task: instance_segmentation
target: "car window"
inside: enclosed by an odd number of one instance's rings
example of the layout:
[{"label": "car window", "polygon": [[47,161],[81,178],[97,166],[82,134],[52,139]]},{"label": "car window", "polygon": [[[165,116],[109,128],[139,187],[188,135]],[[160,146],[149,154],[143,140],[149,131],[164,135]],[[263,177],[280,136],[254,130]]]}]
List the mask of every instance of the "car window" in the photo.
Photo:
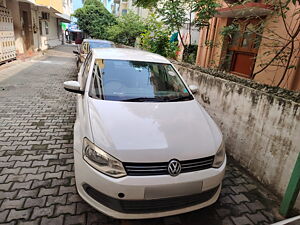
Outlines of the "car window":
[{"label": "car window", "polygon": [[184,101],[193,99],[187,88],[171,64],[167,64],[147,62],[116,60],[107,60],[95,59],[94,71],[95,75],[91,84],[90,92],[90,96],[96,98],[107,100],[118,101]]},{"label": "car window", "polygon": [[84,54],[88,54],[90,49],[89,47],[89,43],[88,42],[84,42],[82,48],[82,53]]},{"label": "car window", "polygon": [[110,48],[115,46],[111,43],[107,43],[103,42],[105,43],[101,42],[90,42],[90,48]]},{"label": "car window", "polygon": [[84,66],[82,74],[81,84],[81,88],[83,91],[86,85],[86,82],[90,69],[92,57],[92,56],[91,52],[87,57],[87,58],[84,63]]},{"label": "car window", "polygon": [[100,70],[99,65],[98,67],[95,63],[93,70],[93,72],[91,82],[91,87],[89,93],[90,97],[97,98],[102,98],[102,79]]}]

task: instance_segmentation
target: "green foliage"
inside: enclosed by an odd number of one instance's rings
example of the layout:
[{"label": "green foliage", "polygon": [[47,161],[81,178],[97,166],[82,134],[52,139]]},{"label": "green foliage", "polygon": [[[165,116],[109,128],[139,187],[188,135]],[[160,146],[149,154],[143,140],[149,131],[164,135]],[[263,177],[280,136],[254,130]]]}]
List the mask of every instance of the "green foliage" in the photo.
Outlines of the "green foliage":
[{"label": "green foliage", "polygon": [[179,44],[176,42],[170,42],[169,39],[171,32],[171,30],[166,27],[163,22],[158,21],[156,15],[152,14],[147,18],[146,25],[147,23],[147,28],[143,34],[141,34],[141,38],[140,47],[145,50],[162,55],[163,56],[171,58],[175,58],[176,56],[176,52],[178,49],[177,45]]},{"label": "green foliage", "polygon": [[130,11],[128,12],[130,13],[120,16],[122,17],[117,18],[117,24],[116,24],[112,26],[107,29],[109,39],[117,43],[120,43],[126,45],[134,46],[136,39],[140,34],[144,32],[145,28],[145,24],[144,23],[139,16],[134,13]]},{"label": "green foliage", "polygon": [[183,57],[183,61],[191,64],[194,64],[196,61],[198,46],[199,45],[191,45],[189,46],[185,49]]},{"label": "green foliage", "polygon": [[73,16],[77,18],[77,23],[81,30],[85,32],[93,38],[103,39],[107,39],[107,33],[106,28],[116,23],[116,19],[115,18],[103,5],[99,0],[86,0],[83,7],[78,9],[74,12]]},{"label": "green foliage", "polygon": [[197,13],[197,16],[195,20],[195,25],[201,28],[204,26],[206,26],[209,24],[209,20],[214,17],[217,13],[217,8],[220,7],[220,3],[219,5],[216,0],[202,0],[200,1],[194,1],[192,11]]},{"label": "green foliage", "polygon": [[[136,0],[136,5],[141,6],[147,8],[152,7],[156,8],[158,12],[161,16],[163,21],[169,26],[174,29],[181,28],[183,24],[188,22],[192,24],[192,23],[199,27],[208,26],[209,20],[217,14],[216,8],[220,7],[220,4],[215,0],[168,0],[169,1],[163,0]],[[192,12],[198,13],[194,21],[189,21],[186,15]]]},{"label": "green foliage", "polygon": [[169,26],[170,29],[179,31],[178,30],[187,22],[188,22],[188,18],[186,16],[186,10],[185,6],[186,0],[171,0],[167,1],[161,1],[159,5],[156,9],[162,18],[162,21]]},{"label": "green foliage", "polygon": [[147,8],[155,7],[159,1],[160,0],[136,0],[135,3],[136,6]]},{"label": "green foliage", "polygon": [[239,30],[238,25],[233,23],[234,24],[231,24],[227,26],[222,27],[221,31],[220,32],[221,35],[225,37],[230,36]]}]

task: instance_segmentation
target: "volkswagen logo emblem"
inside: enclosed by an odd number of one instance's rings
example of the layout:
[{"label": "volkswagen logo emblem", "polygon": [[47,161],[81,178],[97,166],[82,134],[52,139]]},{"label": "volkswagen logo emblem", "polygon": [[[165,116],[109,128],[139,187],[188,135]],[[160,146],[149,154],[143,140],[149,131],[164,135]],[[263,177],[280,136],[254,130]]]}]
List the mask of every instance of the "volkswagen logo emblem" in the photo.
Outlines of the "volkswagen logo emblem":
[{"label": "volkswagen logo emblem", "polygon": [[175,159],[174,159],[170,161],[168,165],[168,171],[171,176],[176,176],[180,174],[181,170],[181,165],[179,161]]}]

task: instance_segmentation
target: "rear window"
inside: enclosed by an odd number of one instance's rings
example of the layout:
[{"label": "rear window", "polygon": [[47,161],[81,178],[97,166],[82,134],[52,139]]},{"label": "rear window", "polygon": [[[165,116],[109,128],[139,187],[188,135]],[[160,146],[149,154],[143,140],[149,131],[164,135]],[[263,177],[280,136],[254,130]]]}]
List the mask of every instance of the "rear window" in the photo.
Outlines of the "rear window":
[{"label": "rear window", "polygon": [[110,48],[115,46],[111,43],[107,43],[95,42],[90,42],[90,48]]}]

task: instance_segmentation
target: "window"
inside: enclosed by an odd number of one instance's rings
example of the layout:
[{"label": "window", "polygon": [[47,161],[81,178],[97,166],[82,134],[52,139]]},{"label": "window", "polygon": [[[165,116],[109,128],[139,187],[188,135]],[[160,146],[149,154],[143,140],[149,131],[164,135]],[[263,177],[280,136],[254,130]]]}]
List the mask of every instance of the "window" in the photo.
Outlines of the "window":
[{"label": "window", "polygon": [[44,21],[45,27],[45,32],[47,36],[49,33],[49,26],[47,21]]},{"label": "window", "polygon": [[127,13],[127,9],[123,9],[122,11],[122,15],[126,15]]},{"label": "window", "polygon": [[92,57],[92,54],[89,54],[86,59],[84,63],[84,68],[83,70],[80,85],[81,83],[81,89],[84,90],[86,85],[86,83],[90,69]]},{"label": "window", "polygon": [[110,48],[115,46],[111,43],[101,42],[90,42],[90,48]]},{"label": "window", "polygon": [[81,49],[81,53],[86,54],[88,54],[90,50],[89,43],[90,42],[84,42],[83,44],[82,42]]},{"label": "window", "polygon": [[232,34],[230,39],[228,40],[229,42],[227,52],[224,56],[223,63],[223,69],[237,75],[249,78],[251,78],[255,64],[257,54],[261,39],[261,35],[263,31],[263,27],[260,20],[254,19],[244,20],[246,19],[239,19],[233,22],[237,27],[236,31]]},{"label": "window", "polygon": [[93,71],[94,75],[91,84],[89,95],[94,98],[115,101],[134,101],[138,102],[147,101],[152,102],[165,101],[181,101],[192,100],[193,98],[177,73],[170,64],[166,64],[146,62],[119,60],[108,60],[96,59]]},{"label": "window", "polygon": [[100,71],[100,69],[95,63],[93,70],[92,82],[89,94],[90,96],[91,97],[101,99],[103,95],[102,90],[102,79]]}]

